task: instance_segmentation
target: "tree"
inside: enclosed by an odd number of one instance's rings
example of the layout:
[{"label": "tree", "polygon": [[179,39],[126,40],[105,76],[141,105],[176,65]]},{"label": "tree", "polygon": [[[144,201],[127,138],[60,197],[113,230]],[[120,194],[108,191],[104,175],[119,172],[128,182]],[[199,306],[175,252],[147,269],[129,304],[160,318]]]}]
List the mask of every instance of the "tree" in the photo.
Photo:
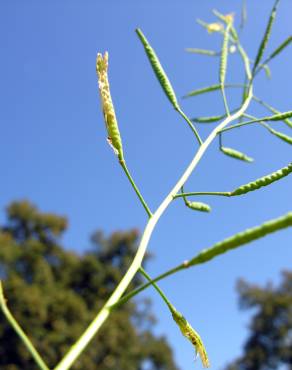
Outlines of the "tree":
[{"label": "tree", "polygon": [[249,326],[250,330],[250,334],[244,345],[244,354],[225,369],[230,370],[256,370],[285,369],[292,370],[292,272],[285,271],[282,276],[282,280],[277,288],[270,284],[263,288],[256,285],[251,285],[240,279],[238,284],[239,300],[241,309],[254,309],[255,311]]},{"label": "tree", "polygon": [[[68,226],[66,218],[48,213],[43,213],[27,201],[13,202],[7,209],[7,223],[0,228],[0,278],[4,281],[5,295],[8,300],[8,305],[18,321],[29,336],[50,367],[54,366],[79,336],[98,311],[106,298],[110,295],[125,272],[135,252],[139,234],[137,230],[125,232],[116,232],[107,238],[100,232],[95,233],[91,239],[92,247],[90,251],[81,255],[63,248],[60,243],[60,238]],[[150,302],[144,301],[133,301],[122,306],[93,341],[75,365],[73,369],[124,370],[141,370],[145,369],[162,370],[173,370],[177,369],[173,361],[171,349],[164,338],[154,336],[151,331],[155,319],[149,311]],[[2,315],[0,321],[0,367],[4,370],[34,370],[36,366],[24,346]],[[132,289],[142,282],[138,274],[131,284]]]}]

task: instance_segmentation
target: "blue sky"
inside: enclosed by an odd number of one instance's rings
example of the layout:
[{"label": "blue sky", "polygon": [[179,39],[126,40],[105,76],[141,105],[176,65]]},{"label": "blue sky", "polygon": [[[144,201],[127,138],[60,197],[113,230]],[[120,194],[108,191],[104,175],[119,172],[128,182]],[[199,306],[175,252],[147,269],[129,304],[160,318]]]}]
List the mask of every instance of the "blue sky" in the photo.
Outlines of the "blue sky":
[{"label": "blue sky", "polygon": [[[110,81],[128,166],[151,208],[155,209],[175,183],[195,153],[196,143],[186,124],[173,110],[156,80],[134,31],[137,26],[142,29],[157,52],[179,97],[193,89],[218,82],[218,59],[188,54],[183,50],[187,47],[220,48],[221,40],[218,35],[208,35],[195,21],[197,17],[212,23],[211,9],[218,8],[223,14],[234,11],[238,22],[241,1],[142,0],[56,1],[8,1],[0,4],[0,29],[2,52],[0,63],[1,181],[0,204],[2,222],[5,208],[12,200],[27,198],[43,210],[67,215],[71,224],[63,240],[67,247],[80,251],[89,248],[89,235],[98,228],[107,233],[137,227],[142,231],[146,222],[146,217],[107,143],[98,95],[95,68],[96,53],[108,50],[110,57]],[[281,270],[292,267],[291,230],[285,230],[199,267],[168,278],[160,284],[171,300],[201,334],[207,347],[213,369],[218,369],[239,354],[246,334],[249,315],[238,311],[234,284],[239,277],[262,284],[269,280],[278,281]],[[148,271],[153,276],[196,254],[199,250],[236,232],[284,214],[291,209],[291,178],[286,178],[269,188],[235,199],[199,198],[213,206],[212,214],[202,214],[188,211],[179,200],[172,204],[157,225],[149,246],[155,257],[149,265]],[[291,161],[291,146],[270,135],[263,127],[249,126],[224,135],[224,144],[245,152],[256,159],[253,164],[242,163],[224,156],[218,152],[218,142],[214,143],[186,185],[188,191],[210,191],[229,190],[286,165]],[[291,60],[292,48],[285,50],[279,59],[272,62],[272,81],[260,75],[255,87],[257,94],[282,111],[291,110]],[[159,319],[156,332],[167,336],[174,349],[175,357],[181,369],[202,368],[199,362],[193,363],[193,349],[178,332],[162,302],[150,289],[147,294],[153,298],[155,312]],[[248,1],[248,22],[241,39],[251,58],[255,56],[273,1]],[[224,109],[220,94],[213,94],[181,101],[188,116],[220,114]],[[291,1],[282,0],[269,47],[270,52],[291,33]],[[229,61],[228,82],[242,82],[242,66],[238,57],[232,54]],[[229,103],[235,108],[241,100],[237,91],[228,91]],[[265,111],[253,105],[249,112],[265,116]],[[205,139],[212,125],[198,128]],[[274,127],[288,133],[288,129],[283,123],[274,123]]]}]

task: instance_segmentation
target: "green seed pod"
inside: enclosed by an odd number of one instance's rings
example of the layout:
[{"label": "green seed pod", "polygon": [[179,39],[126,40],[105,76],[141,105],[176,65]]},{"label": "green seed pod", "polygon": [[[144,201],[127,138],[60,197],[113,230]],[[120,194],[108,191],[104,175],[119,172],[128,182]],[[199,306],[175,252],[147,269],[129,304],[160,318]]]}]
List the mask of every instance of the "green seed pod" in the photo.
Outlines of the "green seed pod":
[{"label": "green seed pod", "polygon": [[[281,114],[282,113],[267,103],[258,98],[259,97],[253,96],[253,99],[260,104],[265,107],[273,113],[277,114]],[[292,122],[287,118],[286,118],[282,121],[285,123],[291,128],[292,128]]]},{"label": "green seed pod", "polygon": [[254,160],[254,159],[248,156],[243,153],[231,148],[227,147],[225,147],[221,146],[220,149],[226,155],[236,159],[248,162],[253,162]]},{"label": "green seed pod", "polygon": [[226,72],[227,66],[228,46],[229,36],[229,32],[231,25],[231,23],[228,23],[228,25],[226,27],[224,34],[222,46],[221,55],[219,79],[221,87],[224,86],[225,82]]},{"label": "green seed pod", "polygon": [[266,124],[264,125],[270,132],[271,133],[279,138],[284,141],[291,145],[292,143],[292,137],[285,134],[281,132],[275,130]]},{"label": "green seed pod", "polygon": [[292,172],[292,161],[288,166],[284,167],[281,169],[268,175],[258,179],[254,181],[247,184],[243,185],[231,192],[230,196],[236,196],[244,194],[258,189],[264,186],[267,186],[274,182],[279,180],[288,175]]},{"label": "green seed pod", "polygon": [[108,53],[106,52],[103,57],[101,54],[97,54],[96,69],[98,79],[98,83],[104,117],[105,122],[108,135],[108,142],[112,147],[119,160],[123,160],[123,151],[121,138],[116,117],[114,107],[112,101],[109,84],[108,77]]},{"label": "green seed pod", "polygon": [[292,117],[292,111],[288,111],[286,112],[280,113],[273,116],[267,117],[263,119],[260,120],[265,121],[281,121]]},{"label": "green seed pod", "polygon": [[186,206],[191,209],[194,210],[204,212],[209,212],[211,211],[211,207],[207,204],[202,202],[195,202],[185,201]]},{"label": "green seed pod", "polygon": [[253,76],[255,73],[256,69],[258,66],[261,60],[268,43],[270,37],[273,24],[276,16],[277,8],[279,1],[280,0],[276,0],[274,6],[270,15],[268,23],[265,31],[264,36],[259,47],[255,60],[253,68]]},{"label": "green seed pod", "polygon": [[286,48],[292,41],[292,36],[290,36],[279,45],[270,56],[266,59],[265,63],[267,63],[272,59],[274,58]]},{"label": "green seed pod", "polygon": [[210,365],[207,353],[204,345],[200,336],[192,327],[181,313],[177,311],[173,306],[171,309],[173,319],[176,322],[180,329],[183,336],[189,340],[193,345],[195,347],[196,353],[198,353],[201,359],[204,368],[208,368]]},{"label": "green seed pod", "polygon": [[216,51],[203,49],[193,48],[187,48],[186,51],[190,53],[200,54],[202,55],[213,56],[217,56],[221,54],[217,52]]},{"label": "green seed pod", "polygon": [[215,257],[228,251],[236,248],[242,245],[252,242],[252,241],[263,237],[269,234],[288,227],[292,227],[292,212],[289,212],[288,214],[279,218],[266,222],[259,226],[248,229],[242,232],[236,234],[222,241],[215,244],[211,247],[202,251],[195,257],[187,262],[186,268],[187,267],[207,262]]},{"label": "green seed pod", "polygon": [[217,122],[225,118],[227,116],[225,114],[221,115],[208,117],[196,117],[191,119],[191,121],[199,123],[210,123]]},{"label": "green seed pod", "polygon": [[175,109],[177,110],[179,109],[179,105],[177,100],[176,95],[168,78],[154,50],[150,45],[146,38],[140,29],[136,29],[136,32],[143,45],[148,58],[154,72],[161,86],[169,100]]}]

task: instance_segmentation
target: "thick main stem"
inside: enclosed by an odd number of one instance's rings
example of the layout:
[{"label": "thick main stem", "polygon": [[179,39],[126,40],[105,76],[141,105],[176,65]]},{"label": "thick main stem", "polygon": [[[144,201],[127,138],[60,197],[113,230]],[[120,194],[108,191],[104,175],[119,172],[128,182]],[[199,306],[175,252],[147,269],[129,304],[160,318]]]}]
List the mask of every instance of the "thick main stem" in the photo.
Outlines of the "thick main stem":
[{"label": "thick main stem", "polygon": [[60,363],[55,368],[55,370],[65,370],[69,369],[83,351],[87,345],[98,331],[109,315],[111,310],[110,308],[118,301],[125,291],[140,267],[153,231],[158,221],[175,196],[180,190],[190,176],[202,157],[209,146],[216,137],[220,130],[221,130],[232,121],[240,117],[246,110],[252,98],[252,87],[250,87],[248,96],[242,106],[237,112],[230,116],[229,116],[214,129],[199,148],[190,164],[176,184],[166,197],[152,216],[148,221],[141,239],[139,247],[130,267],[113,293],[101,310],[76,343],[71,348]]}]

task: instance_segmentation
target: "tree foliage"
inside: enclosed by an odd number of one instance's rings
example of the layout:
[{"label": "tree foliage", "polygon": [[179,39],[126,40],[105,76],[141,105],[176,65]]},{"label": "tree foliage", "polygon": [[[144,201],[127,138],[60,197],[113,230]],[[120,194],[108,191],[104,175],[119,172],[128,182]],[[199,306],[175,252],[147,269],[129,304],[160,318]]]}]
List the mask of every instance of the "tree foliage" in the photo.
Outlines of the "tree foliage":
[{"label": "tree foliage", "polygon": [[238,282],[239,301],[241,309],[253,309],[254,314],[249,325],[250,332],[244,346],[244,352],[242,356],[236,360],[225,369],[230,370],[251,370],[292,369],[292,272],[287,271],[283,273],[281,283],[275,287],[270,284],[263,288],[256,285],[249,284],[242,280]]},{"label": "tree foliage", "polygon": [[[126,232],[116,232],[106,238],[102,232],[97,232],[91,237],[92,247],[87,253],[80,254],[64,249],[60,243],[60,239],[67,226],[66,218],[48,213],[43,213],[27,201],[13,202],[7,209],[7,221],[0,229],[0,277],[4,282],[5,295],[9,306],[16,318],[51,368],[57,363],[94,317],[126,271],[135,252],[139,235],[137,230]],[[177,369],[173,361],[171,350],[164,337],[153,336],[152,329],[155,320],[150,311],[150,303],[146,301],[136,301],[124,305],[115,312],[99,334],[76,363],[73,369],[100,370],[173,370]],[[0,368],[4,370],[32,370],[36,367],[29,354],[4,318],[0,315]],[[136,287],[142,280],[138,275],[131,284],[130,288]]]}]

